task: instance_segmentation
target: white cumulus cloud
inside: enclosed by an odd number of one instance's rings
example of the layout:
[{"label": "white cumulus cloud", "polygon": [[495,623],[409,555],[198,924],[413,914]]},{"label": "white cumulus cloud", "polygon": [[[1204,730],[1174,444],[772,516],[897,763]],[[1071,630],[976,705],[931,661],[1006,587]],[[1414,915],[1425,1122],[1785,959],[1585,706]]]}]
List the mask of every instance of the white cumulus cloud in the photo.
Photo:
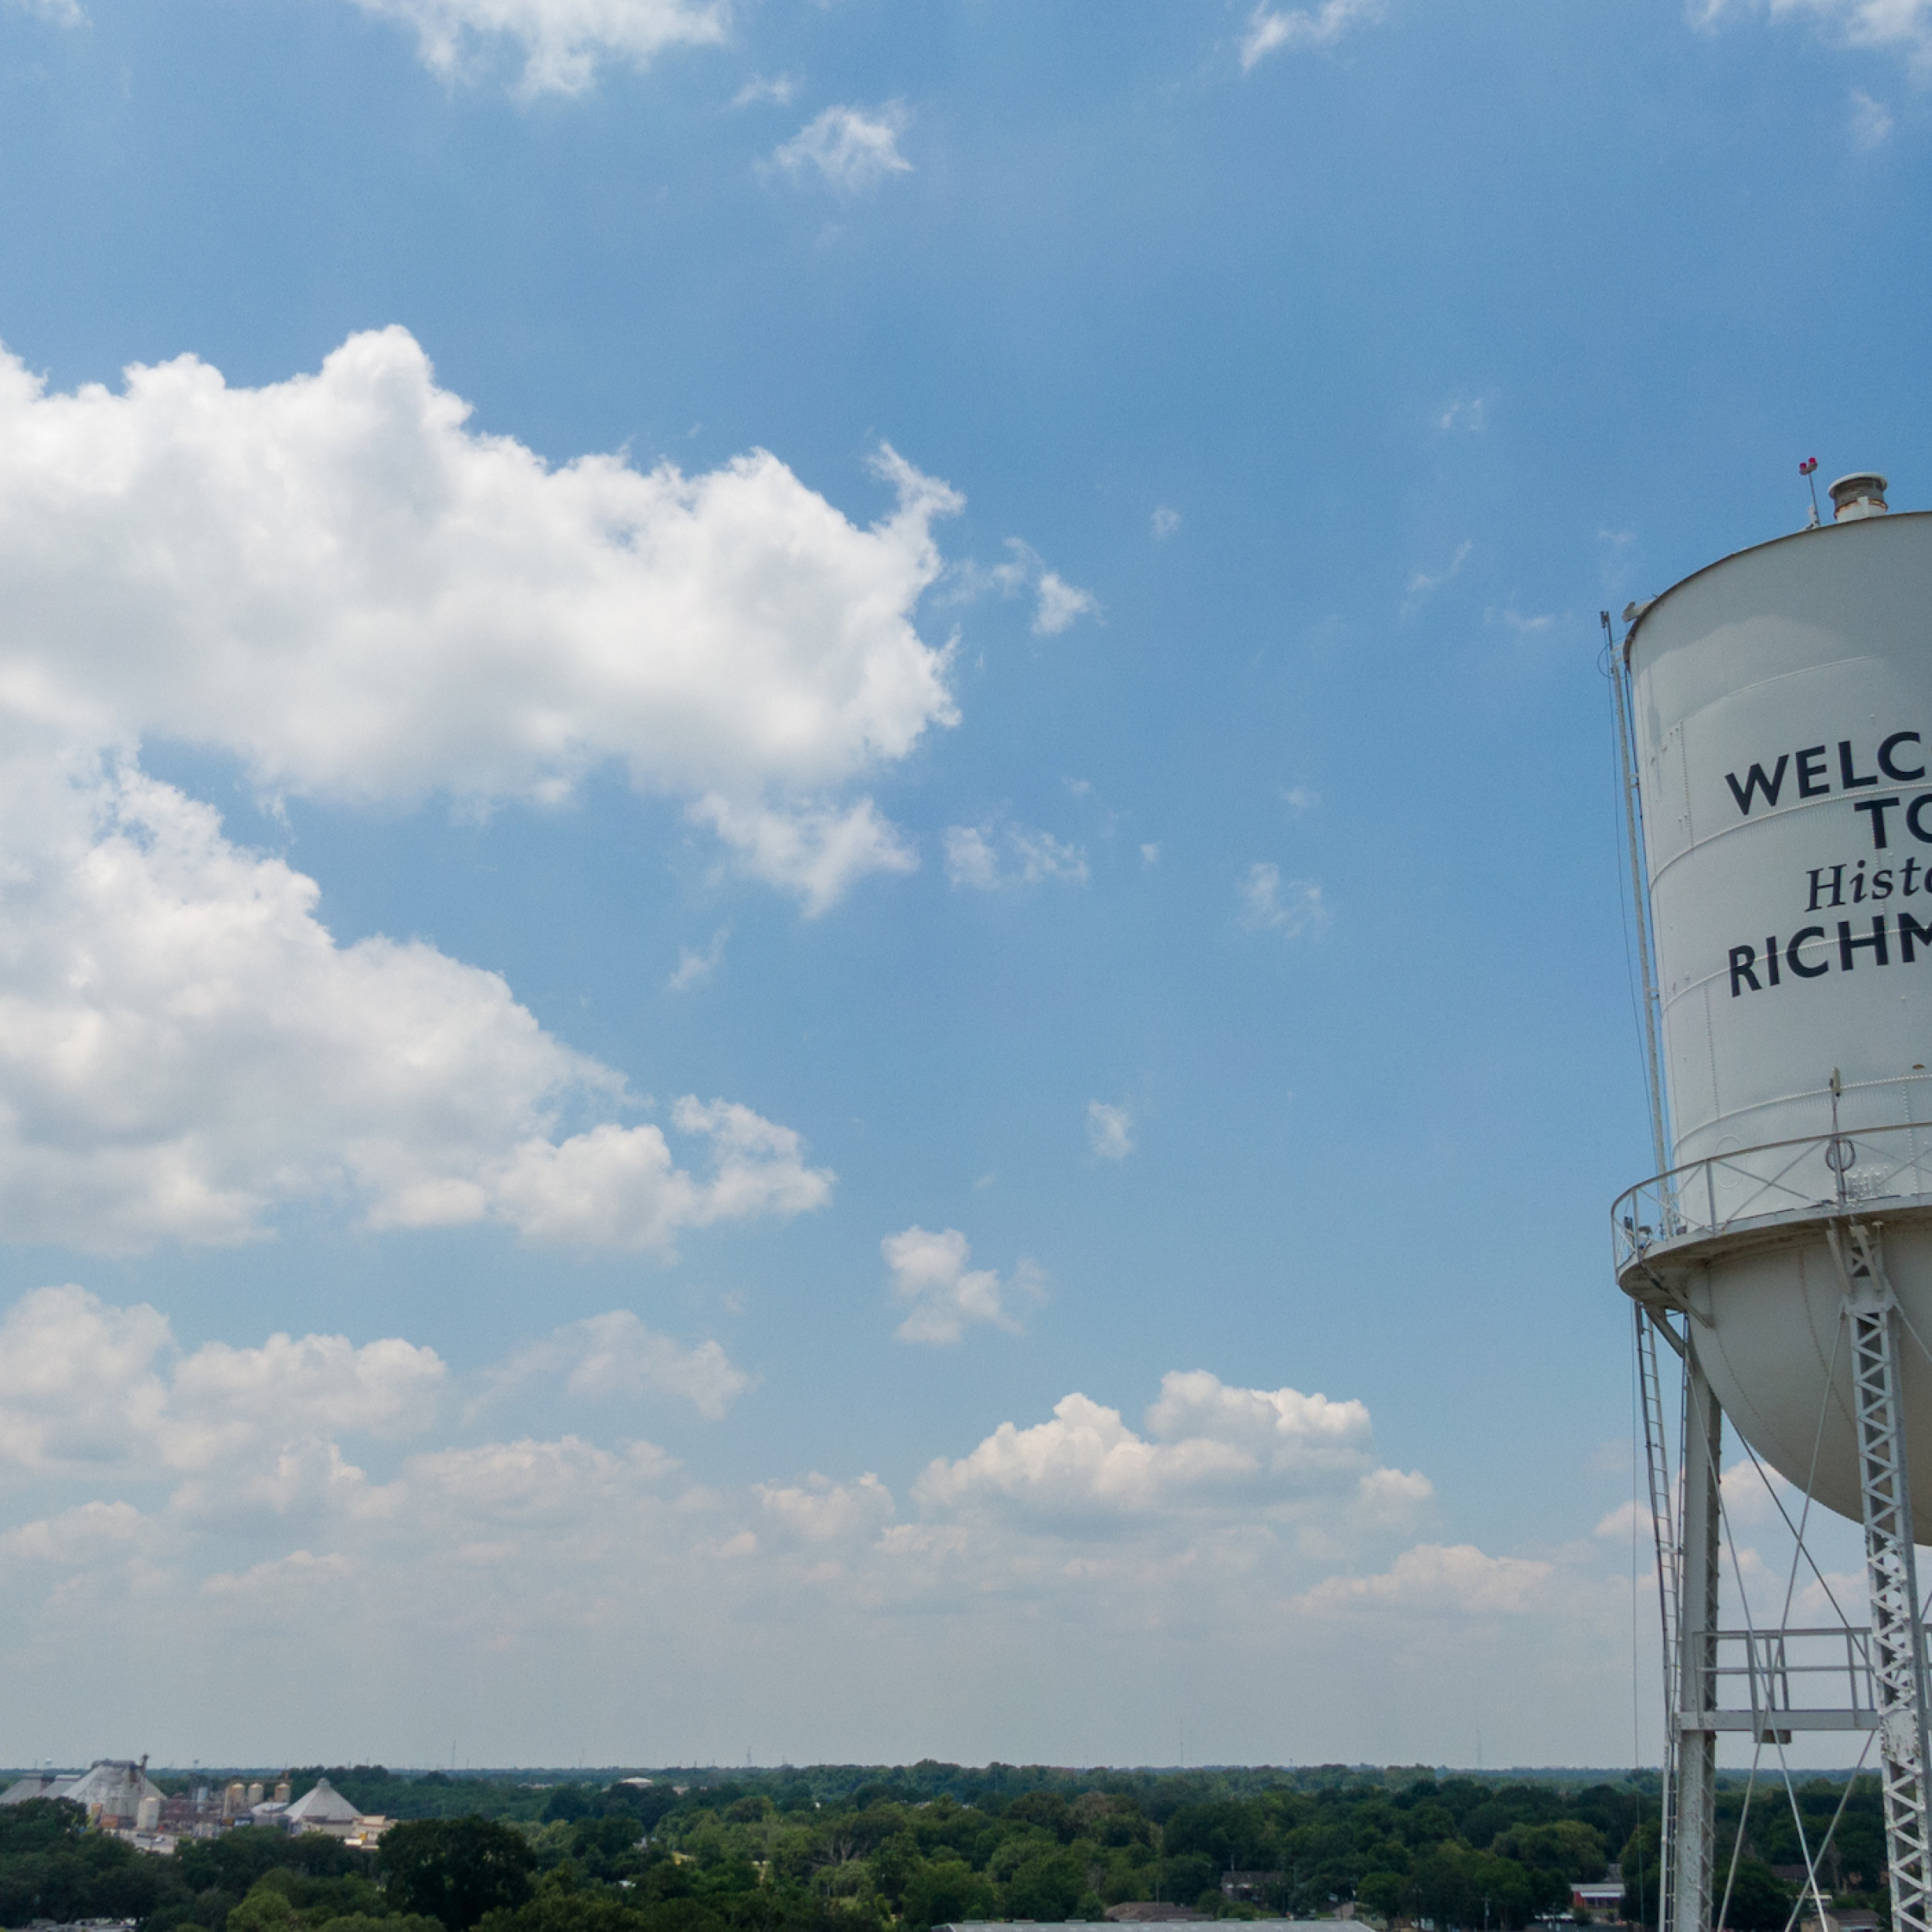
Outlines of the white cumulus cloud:
[{"label": "white cumulus cloud", "polygon": [[662,1128],[611,1118],[629,1104],[622,1077],[546,1034],[498,975],[461,964],[427,944],[375,937],[342,947],[315,917],[316,884],[281,861],[241,851],[225,839],[213,810],[133,770],[53,774],[29,757],[0,771],[0,1210],[12,1237],[127,1252],[163,1240],[224,1243],[261,1236],[283,1206],[309,1201],[358,1207],[370,1227],[425,1227],[495,1222],[532,1239],[670,1253],[680,1232],[727,1219],[809,1210],[828,1199],[832,1176],[807,1164],[799,1137],[739,1105],[680,1100],[672,1123],[698,1155],[697,1169],[678,1165]]},{"label": "white cumulus cloud", "polygon": [[838,189],[853,192],[876,185],[891,174],[912,172],[912,164],[900,151],[897,141],[910,125],[911,117],[901,103],[892,102],[870,110],[841,104],[828,107],[774,151],[771,159],[777,166],[795,175],[809,167]]},{"label": "white cumulus cloud", "polygon": [[111,1503],[94,1500],[0,1533],[0,1552],[15,1562],[46,1563],[74,1570],[125,1557],[153,1545],[155,1526],[134,1505],[124,1502]]},{"label": "white cumulus cloud", "polygon": [[895,1515],[895,1502],[889,1491],[876,1474],[867,1472],[853,1482],[839,1483],[815,1472],[797,1485],[764,1483],[754,1485],[766,1532],[814,1545],[850,1544],[869,1539]]},{"label": "white cumulus cloud", "polygon": [[1405,621],[1413,616],[1434,592],[1458,577],[1473,552],[1473,540],[1465,539],[1458,546],[1444,568],[1432,574],[1419,570],[1411,573],[1400,614]]},{"label": "white cumulus cloud", "polygon": [[1099,1158],[1118,1162],[1124,1159],[1134,1149],[1133,1129],[1135,1120],[1131,1106],[1111,1104],[1096,1100],[1089,1102],[1087,1111],[1087,1132],[1090,1150]]},{"label": "white cumulus cloud", "polygon": [[1271,1512],[1287,1522],[1305,1513],[1340,1520],[1367,1502],[1378,1526],[1423,1508],[1433,1494],[1425,1477],[1383,1469],[1376,1461],[1369,1416],[1364,1405],[1284,1388],[1270,1391],[1230,1386],[1206,1371],[1169,1372],[1144,1419],[1145,1435],[1127,1426],[1119,1411],[1075,1392],[1056,1404],[1051,1420],[1024,1428],[1005,1422],[964,1458],[934,1461],[920,1478],[913,1494],[925,1507],[950,1512],[989,1510],[1026,1521],[1095,1523],[1161,1516]]},{"label": "white cumulus cloud", "polygon": [[1021,1325],[1013,1310],[1014,1301],[1037,1301],[1044,1291],[1044,1278],[1034,1264],[1022,1259],[1005,1283],[995,1270],[969,1270],[970,1246],[963,1233],[951,1228],[934,1233],[916,1225],[882,1240],[881,1249],[893,1278],[893,1294],[909,1310],[895,1333],[901,1341],[940,1345],[957,1343],[971,1325],[985,1325],[1019,1333]]},{"label": "white cumulus cloud", "polygon": [[667,991],[683,992],[709,981],[722,962],[730,929],[722,927],[715,931],[709,947],[701,952],[689,947],[681,947],[678,964],[667,980]]},{"label": "white cumulus cloud", "polygon": [[998,857],[986,832],[976,827],[948,827],[944,835],[948,876],[954,885],[992,890],[1002,882]]},{"label": "white cumulus cloud", "polygon": [[1400,1553],[1386,1571],[1367,1577],[1339,1576],[1325,1579],[1302,1596],[1295,1607],[1318,1615],[1342,1615],[1371,1611],[1432,1617],[1519,1615],[1551,1609],[1555,1566],[1547,1561],[1488,1555],[1475,1546],[1423,1544]]},{"label": "white cumulus cloud", "polygon": [[1256,862],[1242,879],[1238,890],[1242,924],[1253,930],[1278,931],[1288,939],[1325,931],[1333,921],[1318,883],[1305,880],[1283,880],[1278,866],[1271,862]]},{"label": "white cumulus cloud", "polygon": [[798,895],[808,917],[817,917],[838,903],[854,881],[872,872],[904,873],[917,869],[918,858],[910,845],[867,798],[842,808],[743,807],[715,792],[692,806],[691,817],[709,825],[722,840],[739,854],[740,865],[750,876]]},{"label": "white cumulus cloud", "polygon": [[1634,1530],[1641,1539],[1649,1539],[1654,1533],[1653,1519],[1648,1507],[1628,1499],[1602,1516],[1590,1532],[1597,1537],[1627,1543]]},{"label": "white cumulus cloud", "polygon": [[413,29],[425,63],[438,73],[453,77],[471,66],[485,50],[502,45],[515,49],[524,57],[521,88],[526,94],[580,93],[593,81],[600,61],[614,60],[640,68],[668,47],[719,44],[727,38],[730,15],[728,0],[355,0],[364,11]]},{"label": "white cumulus cloud", "polygon": [[1070,583],[1053,570],[1043,570],[1036,584],[1036,606],[1032,628],[1038,635],[1056,635],[1066,630],[1077,617],[1095,614],[1098,609],[1097,601],[1090,592]]},{"label": "white cumulus cloud", "polygon": [[113,1478],[150,1469],[197,1472],[250,1461],[290,1443],[348,1433],[399,1437],[419,1433],[433,1421],[445,1379],[444,1365],[434,1351],[393,1338],[355,1347],[342,1336],[275,1335],[260,1346],[236,1348],[217,1341],[182,1356],[167,1319],[151,1307],[114,1308],[77,1285],[38,1289],[13,1304],[0,1324],[0,1467],[12,1472]]},{"label": "white cumulus cloud", "polygon": [[730,103],[736,109],[768,101],[781,106],[790,103],[796,90],[796,83],[791,76],[783,73],[773,77],[755,75],[742,86]]},{"label": "white cumulus cloud", "polygon": [[[1009,560],[994,566],[980,579],[1007,597],[1031,591],[1036,601],[1032,629],[1036,635],[1059,635],[1080,617],[1098,617],[1100,607],[1094,594],[1074,585],[1046,565],[1037,552],[1020,538],[1006,539]],[[969,570],[961,574],[970,579],[975,574]],[[977,588],[977,583],[968,583],[967,589]],[[1168,532],[1157,527],[1157,536]]]},{"label": "white cumulus cloud", "polygon": [[496,1396],[536,1376],[560,1376],[568,1393],[584,1398],[638,1400],[654,1394],[668,1394],[689,1401],[701,1416],[721,1420],[739,1396],[752,1386],[752,1378],[733,1364],[720,1344],[712,1339],[689,1347],[647,1327],[634,1312],[621,1309],[565,1325],[543,1339],[518,1349],[489,1378],[490,1394]]},{"label": "white cumulus cloud", "polygon": [[1524,614],[1512,604],[1502,607],[1488,607],[1485,612],[1485,622],[1506,628],[1520,641],[1526,641],[1551,630],[1556,621],[1555,614]]},{"label": "white cumulus cloud", "polygon": [[942,567],[930,526],[961,500],[886,449],[875,465],[899,497],[894,512],[861,529],[762,451],[699,477],[593,455],[553,468],[515,441],[469,429],[468,404],[436,385],[427,359],[406,331],[353,336],[313,375],[246,391],[193,358],[128,372],[125,389],[52,394],[14,358],[0,359],[0,717],[31,723],[69,745],[130,747],[151,736],[223,747],[242,758],[263,790],[363,800],[563,798],[592,767],[618,764],[640,789],[689,799],[757,872],[821,906],[867,869],[903,869],[905,852],[871,807],[832,796],[867,770],[902,759],[929,728],[955,722],[945,652],[921,641],[910,614]]},{"label": "white cumulus cloud", "polygon": [[1869,154],[1883,145],[1893,130],[1893,118],[1888,107],[1862,90],[1854,89],[1851,92],[1852,111],[1849,125],[1850,143],[1856,152]]},{"label": "white cumulus cloud", "polygon": [[956,886],[986,890],[1053,881],[1083,884],[1090,876],[1084,849],[1040,830],[1004,824],[946,828],[942,838],[949,880]]},{"label": "white cumulus cloud", "polygon": [[1264,2],[1254,9],[1240,49],[1243,69],[1251,69],[1267,55],[1285,47],[1329,46],[1358,26],[1379,21],[1385,10],[1382,0],[1322,0],[1319,6],[1304,11],[1273,8]]},{"label": "white cumulus cloud", "polygon": [[[675,1104],[672,1117],[681,1133],[709,1140],[711,1173],[702,1179],[676,1167],[663,1134],[654,1127],[626,1128],[607,1123],[560,1141],[535,1138],[521,1145],[490,1177],[496,1190],[488,1210],[535,1240],[671,1252],[681,1230],[770,1213],[785,1217],[821,1206],[830,1199],[832,1175],[804,1165],[801,1137],[737,1104],[718,1100],[706,1104],[688,1095]],[[444,1218],[440,1202],[431,1202],[417,1224],[434,1225]],[[456,1222],[481,1217],[455,1205],[447,1218]]]},{"label": "white cumulus cloud", "polygon": [[[1412,1757],[1434,1736],[1431,1696],[1448,1669],[1503,1707],[1528,1667],[1549,1686],[1534,1720],[1588,1725],[1628,1683],[1630,1600],[1622,1549],[1589,1539],[1528,1556],[1420,1541],[1433,1500],[1427,1478],[1383,1464],[1362,1403],[1227,1383],[1201,1369],[1167,1376],[1138,1429],[1104,1403],[1071,1394],[1043,1420],[1009,1422],[934,1461],[902,1502],[876,1474],[779,1473],[763,1481],[709,1483],[649,1441],[464,1435],[489,1404],[458,1410],[440,1358],[397,1337],[359,1347],[342,1336],[287,1335],[183,1350],[156,1309],[111,1307],[75,1287],[40,1291],[0,1312],[0,1470],[14,1504],[0,1538],[0,1655],[32,1723],[190,1723],[212,1672],[229,1685],[252,1757],[287,1722],[290,1655],[328,1692],[307,1718],[379,1736],[398,1709],[460,1717],[487,1681],[492,1726],[535,1743],[561,1726],[635,1722],[607,1687],[642,1652],[678,1660],[652,1688],[655,1727],[735,1736],[777,1705],[854,1760],[905,1755],[906,1737],[959,1730],[961,1753],[984,1757],[1016,1721],[1091,1721],[1082,1672],[1100,1645],[1114,1675],[1175,1670],[1240,1701],[1294,1668],[1292,1705],[1268,1707],[1230,1756],[1258,1757],[1284,1721],[1354,1735],[1368,1712]],[[617,1311],[553,1331],[482,1377],[486,1386],[556,1377],[576,1403],[671,1393],[707,1359]],[[1131,1711],[1108,1755],[1144,1759],[1154,1736]],[[936,1644],[950,1657],[997,1658],[1001,1668],[933,1672]],[[1073,1676],[1070,1704],[1041,1707],[1036,1688]],[[849,1685],[860,1672],[879,1694],[855,1708]],[[1747,1550],[1753,1587],[1770,1580]]]},{"label": "white cumulus cloud", "polygon": [[730,862],[824,912],[866,872],[908,870],[915,855],[856,784],[954,719],[946,650],[923,643],[912,612],[942,569],[930,526],[960,499],[883,447],[874,462],[897,507],[862,529],[761,451],[698,477],[595,455],[553,468],[511,439],[478,433],[406,331],[353,336],[313,375],[240,390],[192,356],[61,395],[0,352],[0,1207],[10,1236],[114,1250],[257,1237],[295,1202],[349,1209],[372,1229],[495,1223],[531,1239],[671,1253],[680,1232],[727,1219],[804,1212],[828,1199],[832,1176],[808,1165],[798,1135],[737,1104],[686,1097],[665,1127],[638,1119],[623,1077],[547,1035],[502,982],[418,941],[338,942],[317,917],[315,882],[227,840],[216,813],[141,770],[148,740],[211,747],[238,759],[260,793],[365,802],[563,801],[593,769],[615,766],[716,831]]},{"label": "white cumulus cloud", "polygon": [[1932,0],[1690,0],[1687,12],[1693,24],[1709,29],[1739,14],[1766,15],[1773,21],[1808,21],[1832,41],[1842,46],[1886,52],[1903,58],[1916,80],[1932,82]]}]

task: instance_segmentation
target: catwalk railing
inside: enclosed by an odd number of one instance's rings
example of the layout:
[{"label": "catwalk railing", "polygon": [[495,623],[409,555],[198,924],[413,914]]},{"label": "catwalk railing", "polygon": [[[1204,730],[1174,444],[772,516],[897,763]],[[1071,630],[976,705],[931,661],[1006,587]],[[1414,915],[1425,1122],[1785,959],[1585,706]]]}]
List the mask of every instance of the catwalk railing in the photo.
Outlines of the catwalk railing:
[{"label": "catwalk railing", "polygon": [[1693,1729],[1753,1733],[1762,1743],[1798,1731],[1869,1730],[1879,1725],[1873,1682],[1871,1631],[1841,1626],[1768,1630],[1725,1629],[1715,1632],[1715,1659],[1704,1672],[1709,1703],[1702,1710],[1683,1712],[1682,1721]]},{"label": "catwalk railing", "polygon": [[1788,1217],[1863,1210],[1880,1203],[1932,1196],[1932,1125],[1907,1124],[1824,1134],[1718,1153],[1669,1170],[1628,1189],[1612,1207],[1613,1239],[1618,1275],[1659,1247],[1713,1238]]}]

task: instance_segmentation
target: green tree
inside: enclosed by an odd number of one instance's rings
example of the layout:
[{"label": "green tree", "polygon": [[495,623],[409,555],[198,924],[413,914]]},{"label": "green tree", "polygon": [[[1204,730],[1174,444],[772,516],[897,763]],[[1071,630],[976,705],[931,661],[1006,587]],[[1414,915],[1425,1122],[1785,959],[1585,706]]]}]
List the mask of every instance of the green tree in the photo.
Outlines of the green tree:
[{"label": "green tree", "polygon": [[1619,1858],[1625,1886],[1622,1915],[1627,1921],[1642,1927],[1659,1925],[1661,1824],[1653,1818],[1640,1825],[1624,1845]]},{"label": "green tree", "polygon": [[1058,1921],[1070,1918],[1087,1888],[1085,1873],[1079,1861],[1065,1850],[1035,1855],[1019,1866],[1005,1887],[1005,1915],[1009,1918]]},{"label": "green tree", "polygon": [[869,1860],[873,1883],[880,1895],[896,1907],[902,1901],[906,1886],[922,1860],[916,1836],[909,1830],[900,1830],[883,1841]]},{"label": "green tree", "polygon": [[1022,1795],[1008,1807],[1005,1816],[1042,1828],[1063,1838],[1069,1835],[1069,1815],[1071,1808],[1064,1796],[1049,1791],[1037,1791]]},{"label": "green tree", "polygon": [[957,1859],[945,1859],[927,1863],[906,1883],[903,1916],[907,1932],[926,1932],[935,1924],[992,1918],[999,1910],[996,1889],[983,1875]]},{"label": "green tree", "polygon": [[534,1855],[523,1835],[512,1827],[476,1817],[405,1823],[392,1827],[380,1842],[379,1859],[389,1900],[396,1910],[434,1917],[449,1932],[468,1932],[490,1910],[519,1906],[529,1896]]},{"label": "green tree", "polygon": [[1218,1900],[1218,1868],[1204,1855],[1192,1854],[1163,1859],[1158,1868],[1158,1882],[1163,1898],[1173,1901],[1190,1901],[1211,1889]]},{"label": "green tree", "polygon": [[1358,1907],[1388,1923],[1406,1913],[1409,1908],[1410,1882],[1405,1876],[1390,1871],[1375,1871],[1365,1875],[1355,1889]]},{"label": "green tree", "polygon": [[489,1913],[478,1923],[478,1932],[644,1932],[645,1913],[617,1893],[580,1889],[567,1868],[546,1875],[535,1887],[530,1897],[514,1911],[501,1907]]},{"label": "green tree", "polygon": [[295,1923],[294,1908],[286,1889],[264,1883],[258,1883],[226,1916],[227,1932],[291,1932]]},{"label": "green tree", "polygon": [[1257,1804],[1226,1801],[1188,1805],[1176,1811],[1165,1827],[1164,1843],[1171,1854],[1199,1854],[1207,1858],[1216,1871],[1233,1866],[1245,1869],[1269,1869],[1273,1852],[1261,1808]]},{"label": "green tree", "polygon": [[1776,1878],[1767,1866],[1757,1859],[1740,1859],[1732,1885],[1730,1900],[1723,1923],[1737,1932],[1781,1932],[1789,1920],[1794,1893]]},{"label": "green tree", "polygon": [[352,1913],[324,1919],[315,1927],[315,1932],[440,1932],[437,1920],[423,1916],[410,1914],[382,1915]]},{"label": "green tree", "polygon": [[1539,1870],[1549,1872],[1570,1883],[1599,1880],[1607,1863],[1607,1849],[1601,1834],[1590,1825],[1572,1819],[1537,1824],[1514,1825],[1497,1834],[1489,1849],[1498,1855]]},{"label": "green tree", "polygon": [[38,1799],[0,1810],[0,1923],[22,1926],[35,1917],[68,1920],[85,1917],[146,1917],[158,1900],[163,1876],[158,1861],[144,1857],[124,1841],[90,1831],[82,1809],[64,1801]]},{"label": "green tree", "polygon": [[723,1932],[724,1921],[694,1899],[670,1899],[646,1907],[642,1920],[644,1932]]},{"label": "green tree", "polygon": [[369,1876],[374,1867],[372,1857],[321,1832],[292,1836],[277,1828],[250,1826],[231,1830],[215,1840],[183,1840],[171,1863],[184,1889],[192,1894],[213,1893],[230,1894],[231,1903],[243,1897],[263,1876],[273,1871],[286,1869],[312,1877]]}]

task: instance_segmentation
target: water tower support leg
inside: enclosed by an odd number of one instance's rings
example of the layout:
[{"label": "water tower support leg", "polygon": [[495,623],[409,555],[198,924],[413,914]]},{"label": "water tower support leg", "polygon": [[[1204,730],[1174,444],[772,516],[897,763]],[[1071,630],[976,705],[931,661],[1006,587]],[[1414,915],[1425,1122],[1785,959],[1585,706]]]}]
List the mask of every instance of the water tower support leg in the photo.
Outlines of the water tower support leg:
[{"label": "water tower support leg", "polygon": [[1703,1720],[1714,1708],[1720,1530],[1719,1499],[1722,1413],[1698,1363],[1695,1345],[1687,1347],[1685,1357],[1682,1535],[1677,1670],[1675,1817],[1668,1902],[1663,1917],[1670,1932],[1710,1932],[1713,1905],[1713,1885],[1717,1733]]},{"label": "water tower support leg", "polygon": [[1890,1891],[1895,1932],[1932,1932],[1932,1842],[1928,1836],[1927,1694],[1907,1471],[1904,1410],[1899,1389],[1898,1316],[1876,1233],[1855,1221],[1832,1230],[1832,1245],[1846,1283],[1855,1402],[1861,1492],[1872,1629],[1872,1672],[1879,1730]]}]

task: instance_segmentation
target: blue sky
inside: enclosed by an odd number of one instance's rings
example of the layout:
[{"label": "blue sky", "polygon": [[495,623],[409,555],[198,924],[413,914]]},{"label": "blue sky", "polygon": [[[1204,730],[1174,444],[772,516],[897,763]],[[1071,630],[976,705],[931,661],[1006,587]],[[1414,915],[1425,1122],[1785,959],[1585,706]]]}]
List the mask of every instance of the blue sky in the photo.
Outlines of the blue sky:
[{"label": "blue sky", "polygon": [[11,0],[0,7],[0,1261],[5,1650],[22,1692],[0,1757],[501,1762],[846,1758],[1628,1762],[1632,1744],[1628,1318],[1608,1277],[1604,1210],[1649,1165],[1624,944],[1598,612],[1804,521],[1799,460],[1886,471],[1897,507],[1926,502],[1925,192],[1932,15],[1923,0],[1639,5],[1042,5],[878,0]]}]

